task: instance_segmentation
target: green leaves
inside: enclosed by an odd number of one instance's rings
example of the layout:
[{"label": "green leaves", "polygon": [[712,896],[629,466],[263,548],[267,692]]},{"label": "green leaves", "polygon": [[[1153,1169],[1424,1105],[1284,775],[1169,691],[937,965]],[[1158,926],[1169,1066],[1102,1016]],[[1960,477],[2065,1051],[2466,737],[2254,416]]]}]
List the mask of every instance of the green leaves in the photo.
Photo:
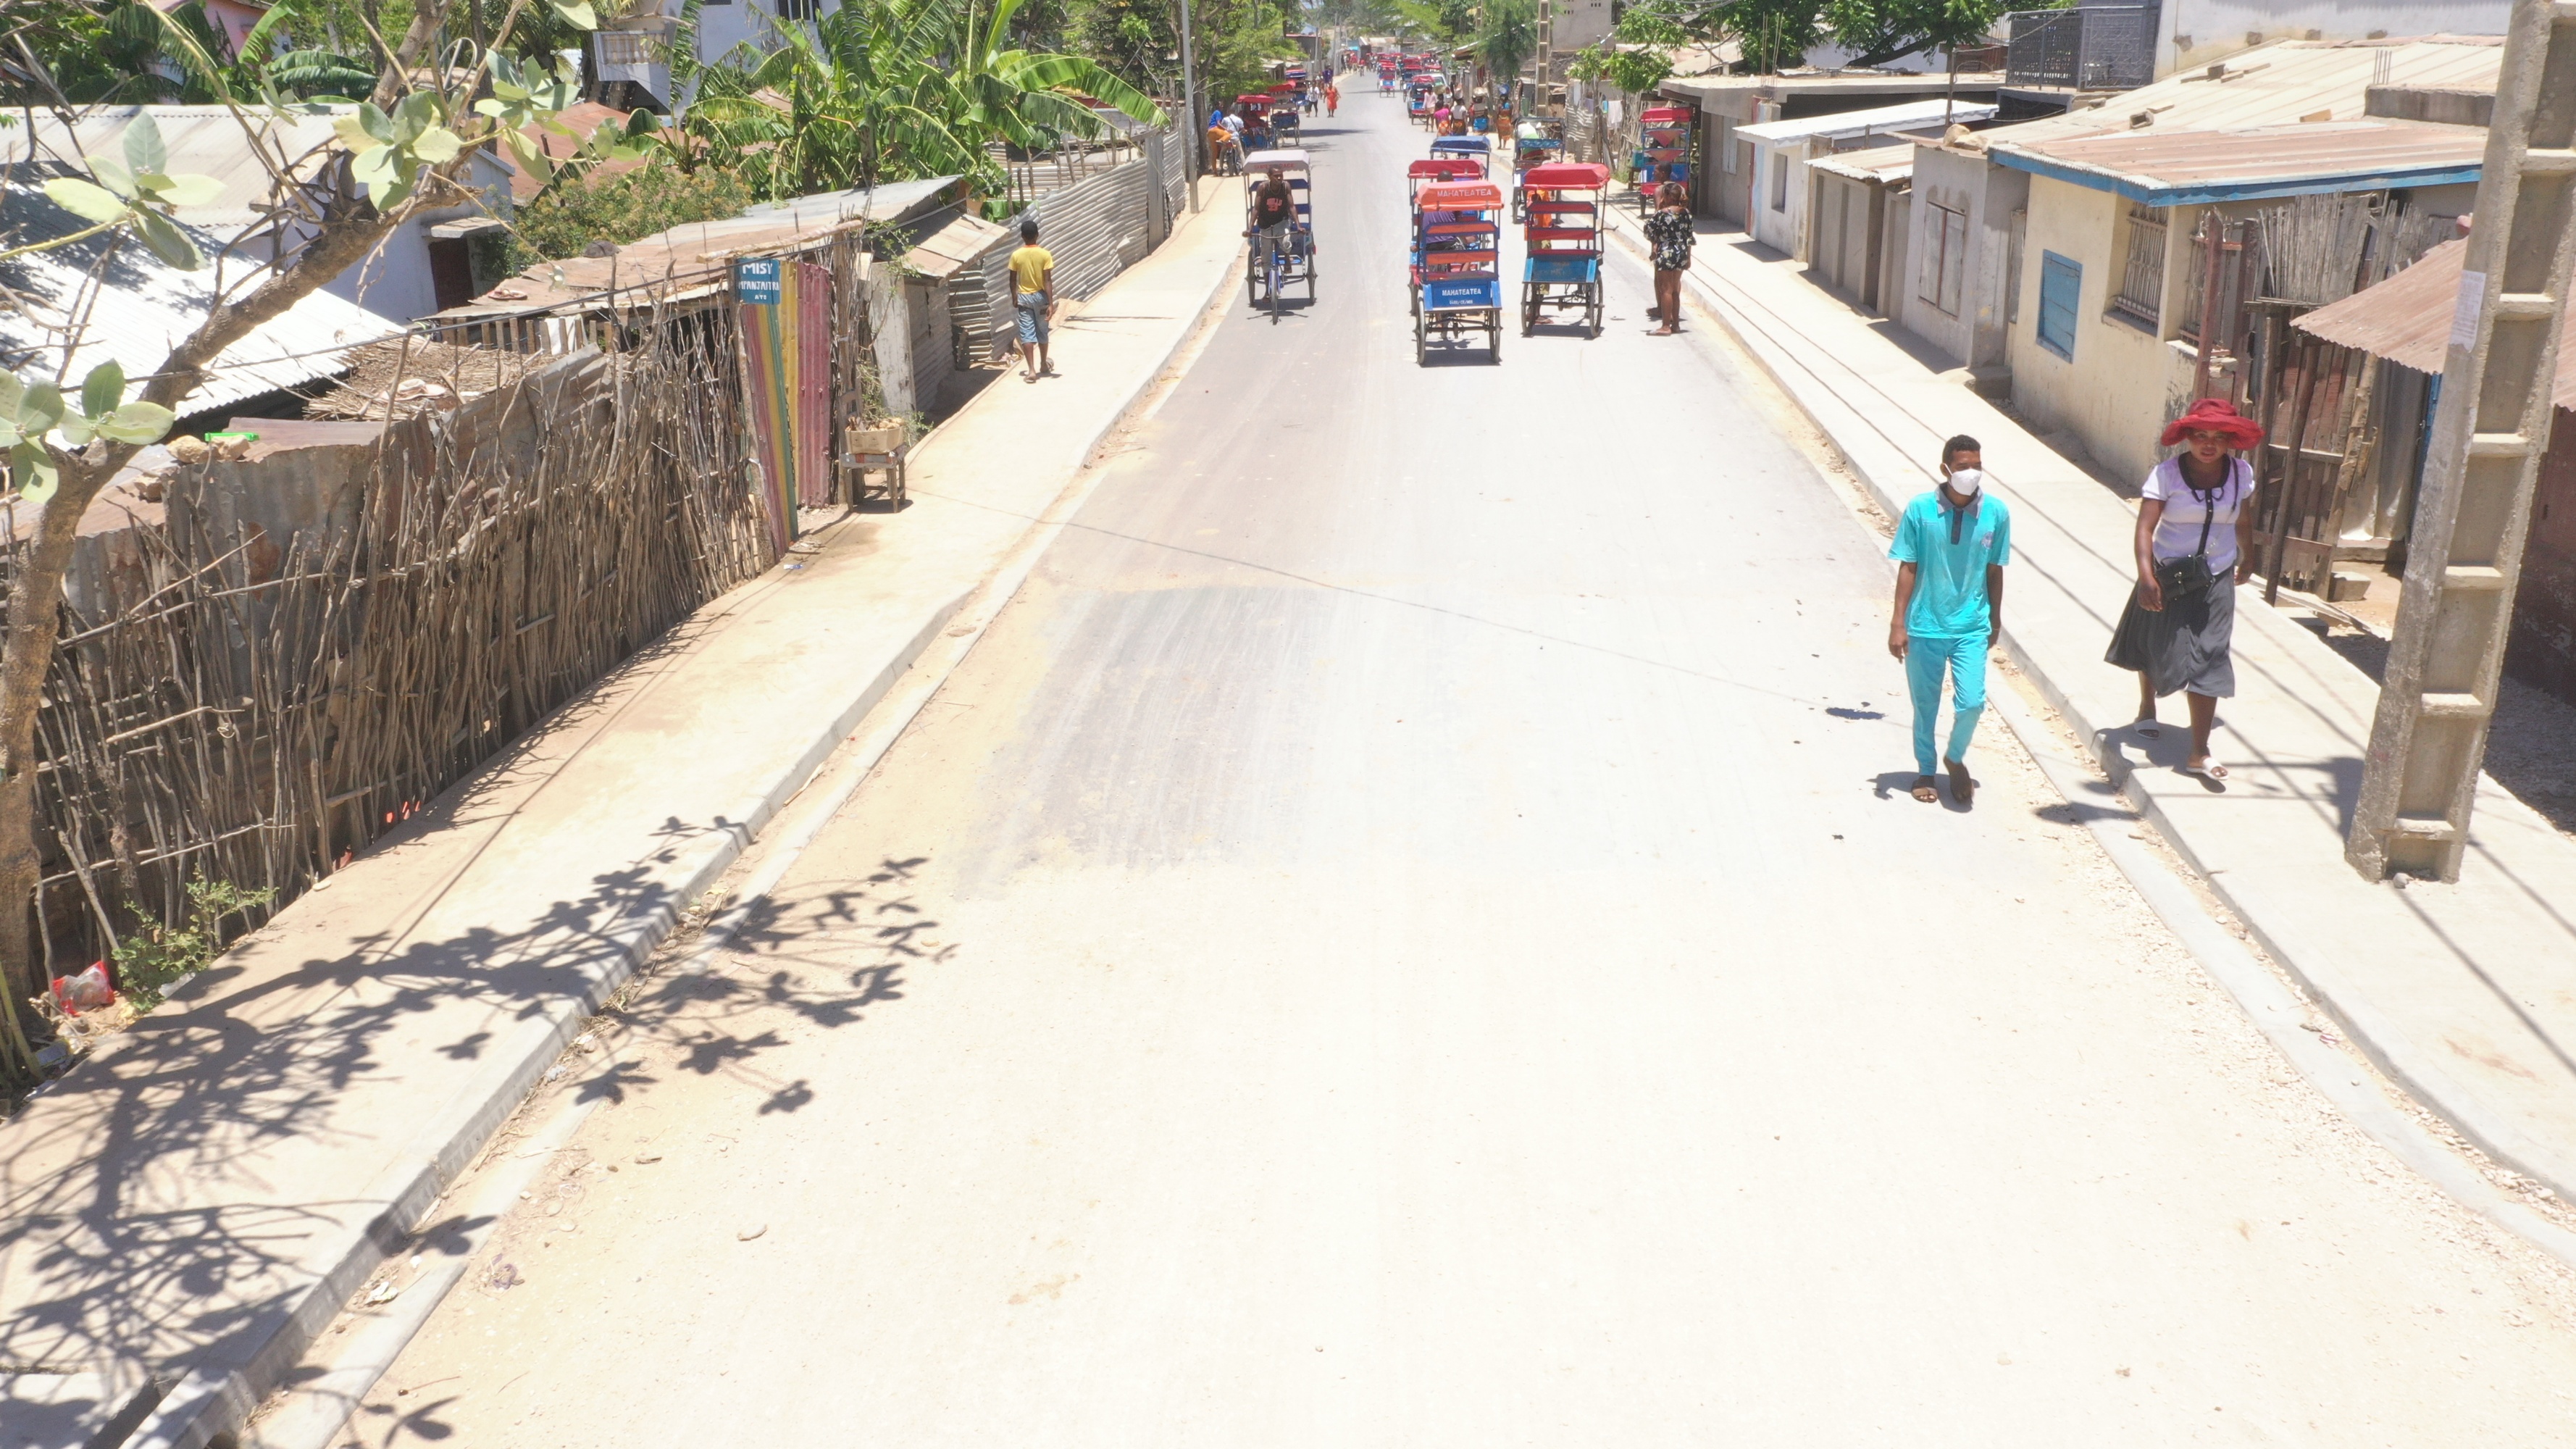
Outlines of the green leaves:
[{"label": "green leaves", "polygon": [[122,149],[127,163],[134,174],[163,173],[167,164],[167,149],[155,119],[147,112],[135,117],[124,132]]},{"label": "green leaves", "polygon": [[48,197],[80,217],[96,223],[115,223],[123,219],[129,209],[127,200],[97,185],[73,178],[56,178],[45,183],[44,190]]},{"label": "green leaves", "polygon": [[192,271],[203,267],[204,258],[192,239],[167,217],[158,212],[138,209],[133,214],[139,232],[147,247],[164,262],[179,270]]},{"label": "green leaves", "polygon": [[66,450],[84,448],[95,438],[135,445],[153,443],[165,436],[176,419],[171,409],[145,401],[123,401],[126,382],[121,365],[112,359],[93,367],[79,389],[76,408],[52,381],[28,382],[11,373],[0,372],[0,448],[8,449],[13,477],[23,501],[40,503],[51,496],[58,483],[58,465],[45,440],[52,433]]},{"label": "green leaves", "polygon": [[[59,389],[50,382],[29,385],[21,384],[10,435],[12,472],[23,501],[39,503],[51,497],[58,483],[58,468],[41,439],[56,426],[63,416],[63,399]],[[11,383],[20,383],[13,375]]]},{"label": "green leaves", "polygon": [[563,20],[577,30],[588,32],[598,29],[598,20],[593,6],[586,0],[576,0],[572,3],[567,3],[563,0],[550,0],[551,6]]},{"label": "green leaves", "polygon": [[81,410],[85,415],[95,416],[111,412],[122,399],[125,382],[121,364],[112,359],[94,368],[84,381],[81,391]]},{"label": "green leaves", "polygon": [[191,238],[167,214],[174,208],[206,205],[221,197],[222,183],[211,176],[166,174],[167,150],[156,121],[146,112],[130,121],[123,136],[122,159],[97,155],[86,159],[95,182],[62,176],[45,182],[44,192],[51,201],[94,225],[89,229],[39,246],[55,245],[112,228],[132,226],[152,252],[173,267],[191,271],[203,266],[203,256]]},{"label": "green leaves", "polygon": [[134,444],[146,444],[159,441],[176,421],[176,414],[169,408],[139,400],[120,404],[105,417],[92,420],[96,433],[115,441]]},{"label": "green leaves", "polygon": [[59,484],[58,469],[50,453],[38,442],[18,442],[11,450],[11,467],[21,500],[30,504],[46,502],[52,496]]}]

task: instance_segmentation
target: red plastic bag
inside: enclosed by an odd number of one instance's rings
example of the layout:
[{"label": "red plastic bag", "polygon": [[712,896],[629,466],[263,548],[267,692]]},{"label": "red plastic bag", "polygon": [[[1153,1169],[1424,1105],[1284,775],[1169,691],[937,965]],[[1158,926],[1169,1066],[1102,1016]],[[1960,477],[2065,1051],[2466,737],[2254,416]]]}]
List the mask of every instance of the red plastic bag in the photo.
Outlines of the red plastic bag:
[{"label": "red plastic bag", "polygon": [[109,1006],[115,1001],[115,995],[108,978],[105,962],[99,961],[83,971],[67,976],[52,978],[52,988],[57,1002],[68,1016]]}]

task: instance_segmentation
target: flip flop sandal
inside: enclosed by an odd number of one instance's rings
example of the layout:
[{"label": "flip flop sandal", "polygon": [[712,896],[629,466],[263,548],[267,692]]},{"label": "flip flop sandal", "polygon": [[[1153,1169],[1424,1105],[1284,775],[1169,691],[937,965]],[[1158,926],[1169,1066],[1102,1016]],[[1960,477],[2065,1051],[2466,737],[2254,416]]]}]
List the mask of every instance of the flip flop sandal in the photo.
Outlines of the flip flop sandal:
[{"label": "flip flop sandal", "polygon": [[2130,730],[2141,737],[2149,739],[2161,739],[2161,723],[2158,719],[2143,716],[2132,722]]},{"label": "flip flop sandal", "polygon": [[2187,763],[2178,767],[2180,772],[2215,783],[2223,783],[2233,775],[2224,765],[2210,757],[2196,767]]}]

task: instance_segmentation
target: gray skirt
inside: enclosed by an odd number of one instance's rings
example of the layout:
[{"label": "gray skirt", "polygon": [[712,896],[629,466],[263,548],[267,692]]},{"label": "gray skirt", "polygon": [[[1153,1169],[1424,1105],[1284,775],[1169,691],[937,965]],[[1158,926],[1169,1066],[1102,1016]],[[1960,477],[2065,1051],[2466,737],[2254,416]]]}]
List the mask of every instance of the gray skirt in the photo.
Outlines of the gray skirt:
[{"label": "gray skirt", "polygon": [[2235,688],[2230,648],[2236,599],[2232,570],[2226,570],[2208,586],[2184,597],[2168,592],[2163,611],[2145,611],[2135,587],[2115,629],[2105,661],[2116,667],[2144,674],[2158,698],[2183,690],[2213,698],[2231,698]]}]

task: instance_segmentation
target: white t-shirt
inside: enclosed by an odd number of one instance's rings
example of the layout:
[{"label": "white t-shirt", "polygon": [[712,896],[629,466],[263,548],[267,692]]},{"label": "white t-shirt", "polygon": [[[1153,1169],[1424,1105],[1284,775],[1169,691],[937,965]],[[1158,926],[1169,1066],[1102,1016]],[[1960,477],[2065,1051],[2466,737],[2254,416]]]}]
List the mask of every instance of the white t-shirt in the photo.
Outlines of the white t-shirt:
[{"label": "white t-shirt", "polygon": [[2162,500],[2165,506],[2151,544],[2153,556],[2160,561],[2186,556],[2198,550],[2203,520],[2209,519],[2207,554],[2213,575],[2233,568],[2237,559],[2236,521],[2253,485],[2252,467],[2242,458],[2229,458],[2226,481],[2214,492],[2196,494],[2183,475],[2181,457],[2166,460],[2151,471],[2142,488],[2142,498]]}]

